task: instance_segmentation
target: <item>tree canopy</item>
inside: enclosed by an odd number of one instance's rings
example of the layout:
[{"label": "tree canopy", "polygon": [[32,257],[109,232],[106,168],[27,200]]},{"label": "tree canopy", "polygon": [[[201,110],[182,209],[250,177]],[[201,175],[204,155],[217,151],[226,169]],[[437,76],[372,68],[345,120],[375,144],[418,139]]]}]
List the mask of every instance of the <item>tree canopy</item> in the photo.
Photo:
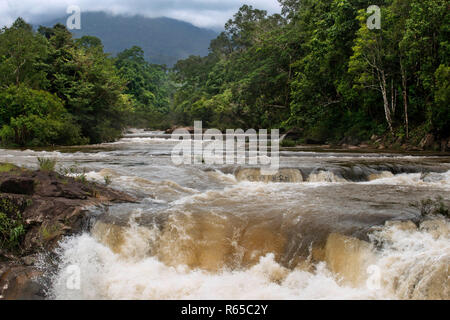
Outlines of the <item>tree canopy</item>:
[{"label": "tree canopy", "polygon": [[[21,17],[11,27],[0,30],[0,138],[3,144],[28,145],[97,143],[116,140],[128,125],[164,129],[172,125],[191,125],[196,120],[203,120],[205,127],[254,129],[265,128],[297,129],[303,136],[319,141],[337,142],[349,137],[361,142],[375,135],[388,134],[397,141],[417,141],[430,132],[440,138],[447,138],[450,132],[449,95],[450,72],[449,57],[449,3],[445,0],[281,0],[281,13],[272,15],[246,4],[225,24],[224,31],[212,41],[207,56],[194,56],[178,61],[172,69],[148,63],[142,49],[135,46],[112,57],[105,53],[100,39],[90,36],[74,39],[65,26],[58,24],[52,28],[40,27],[36,33]],[[367,24],[370,14],[366,10],[371,4],[381,7],[381,29],[370,29]],[[44,127],[44,121],[53,124]]]},{"label": "tree canopy", "polygon": [[[449,15],[447,0],[370,0],[281,0],[282,14],[270,15],[245,4],[225,26],[225,30],[211,44],[208,57],[191,57],[176,64],[174,78],[181,84],[174,97],[173,111],[178,120],[187,124],[196,119],[203,119],[209,126],[257,128],[299,128],[304,135],[322,141],[336,141],[351,136],[360,140],[368,139],[371,135],[389,132],[400,139],[406,139],[432,132],[442,137],[448,136],[449,128],[448,74],[449,68]],[[367,8],[375,4],[381,8],[382,30],[370,30],[367,25]]]},{"label": "tree canopy", "polygon": [[[120,137],[127,126],[137,125],[148,126],[152,117],[149,115],[154,109],[162,114],[169,110],[168,87],[168,75],[162,67],[149,65],[143,58],[142,49],[135,47],[120,54],[115,59],[105,53],[100,39],[88,35],[76,40],[64,25],[58,24],[52,28],[40,27],[36,33],[23,19],[18,18],[10,28],[4,27],[0,33],[0,127],[0,138],[3,145],[34,146],[60,144],[100,143],[113,141]],[[141,119],[138,124],[135,119]]]}]

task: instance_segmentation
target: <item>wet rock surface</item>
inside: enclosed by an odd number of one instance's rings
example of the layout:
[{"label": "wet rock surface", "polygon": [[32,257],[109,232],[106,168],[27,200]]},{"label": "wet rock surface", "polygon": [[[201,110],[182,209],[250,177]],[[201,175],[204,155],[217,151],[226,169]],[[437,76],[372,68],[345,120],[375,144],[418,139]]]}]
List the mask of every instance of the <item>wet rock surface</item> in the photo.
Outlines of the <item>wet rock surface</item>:
[{"label": "wet rock surface", "polygon": [[43,272],[36,267],[37,255],[41,253],[48,253],[55,249],[58,243],[63,237],[73,235],[81,232],[87,227],[90,216],[91,208],[96,207],[106,209],[105,205],[112,203],[137,202],[134,198],[124,193],[110,189],[104,186],[60,175],[54,172],[32,171],[17,169],[6,173],[0,173],[0,202],[7,203],[10,208],[20,216],[24,232],[17,247],[12,249],[5,246],[0,246],[0,299],[44,299],[43,287],[39,278],[43,277]]}]

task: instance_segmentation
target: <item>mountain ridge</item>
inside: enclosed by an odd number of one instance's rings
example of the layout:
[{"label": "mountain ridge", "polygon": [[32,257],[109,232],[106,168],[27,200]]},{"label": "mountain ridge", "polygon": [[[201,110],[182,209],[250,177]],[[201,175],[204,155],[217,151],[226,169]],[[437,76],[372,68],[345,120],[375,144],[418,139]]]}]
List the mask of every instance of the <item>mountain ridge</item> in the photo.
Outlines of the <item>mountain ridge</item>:
[{"label": "mountain ridge", "polygon": [[[106,52],[116,55],[118,53],[135,45],[140,47],[144,50],[146,60],[152,63],[171,66],[181,59],[184,59],[191,55],[196,55],[203,56],[207,55],[210,42],[219,34],[215,31],[198,27],[187,22],[166,17],[153,18],[149,18],[139,15],[128,16],[124,15],[112,15],[105,12],[87,12],[81,14],[81,30],[71,30],[75,37],[79,38],[86,35],[95,36],[101,39]],[[60,23],[65,24],[68,17],[63,17],[39,24],[47,27],[51,27],[55,24]]]}]

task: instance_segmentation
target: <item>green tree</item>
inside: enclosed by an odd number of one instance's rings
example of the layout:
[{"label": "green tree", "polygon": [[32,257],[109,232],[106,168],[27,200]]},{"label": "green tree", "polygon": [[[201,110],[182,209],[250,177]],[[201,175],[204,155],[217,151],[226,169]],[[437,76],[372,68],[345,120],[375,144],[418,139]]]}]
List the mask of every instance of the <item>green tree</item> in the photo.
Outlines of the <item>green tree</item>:
[{"label": "green tree", "polygon": [[45,74],[40,67],[41,60],[47,55],[47,49],[45,39],[40,36],[36,36],[33,32],[31,25],[27,24],[22,18],[18,18],[10,28],[5,27],[0,30],[0,77],[2,86],[25,83],[34,87],[39,88],[45,81]]},{"label": "green tree", "polygon": [[30,146],[36,146],[74,144],[83,143],[80,134],[80,128],[73,124],[71,117],[67,112],[63,106],[63,102],[55,96],[47,92],[40,90],[33,90],[23,85],[17,86],[13,85],[0,91],[0,137],[3,144],[7,145]]},{"label": "green tree", "polygon": [[120,77],[115,67],[113,60],[105,54],[98,40],[94,38],[85,38],[75,42],[70,32],[63,25],[55,25],[53,29],[46,32],[50,37],[48,41],[50,45],[48,57],[46,61],[49,86],[48,90],[64,100],[67,110],[73,115],[74,119],[82,129],[82,134],[89,139],[90,143],[98,143],[108,141],[113,141],[120,136],[125,126],[128,114],[132,111],[129,97],[124,95],[126,81]]},{"label": "green tree", "polygon": [[162,66],[149,64],[145,59],[143,49],[135,46],[118,54],[116,59],[115,64],[121,77],[126,80],[126,93],[133,97],[134,113],[130,120],[132,125],[146,127],[158,127],[169,112],[171,86],[166,69]]}]

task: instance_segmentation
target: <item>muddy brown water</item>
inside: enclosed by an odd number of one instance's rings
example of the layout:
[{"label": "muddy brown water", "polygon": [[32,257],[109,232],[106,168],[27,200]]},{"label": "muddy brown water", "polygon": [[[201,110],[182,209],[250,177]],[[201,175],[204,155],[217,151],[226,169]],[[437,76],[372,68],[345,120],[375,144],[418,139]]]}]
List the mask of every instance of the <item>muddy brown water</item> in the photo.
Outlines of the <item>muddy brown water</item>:
[{"label": "muddy brown water", "polygon": [[[140,199],[140,203],[114,205],[100,215],[93,212],[92,227],[83,234],[63,241],[58,249],[59,265],[52,275],[48,295],[51,299],[326,299],[449,299],[450,226],[448,220],[435,215],[421,225],[417,223],[421,211],[414,203],[439,197],[444,204],[450,204],[450,157],[446,155],[345,152],[330,150],[281,150],[281,171],[272,177],[262,176],[259,168],[245,165],[197,166],[174,166],[169,155],[176,142],[160,132],[135,131],[116,143],[85,147],[44,150],[0,150],[0,161],[31,167],[36,167],[36,157],[58,158],[58,166],[83,169],[89,179],[103,183],[106,176],[112,182],[111,187],[131,193]],[[81,287],[77,290],[67,289],[67,266],[76,266],[80,269]]]}]

